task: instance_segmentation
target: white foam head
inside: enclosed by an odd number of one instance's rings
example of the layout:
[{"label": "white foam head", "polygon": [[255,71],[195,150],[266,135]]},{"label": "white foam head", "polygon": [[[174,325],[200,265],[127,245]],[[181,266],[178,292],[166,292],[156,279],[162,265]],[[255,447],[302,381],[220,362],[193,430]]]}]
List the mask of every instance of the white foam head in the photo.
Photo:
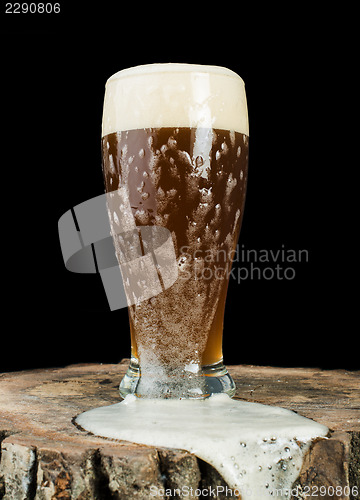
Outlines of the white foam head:
[{"label": "white foam head", "polygon": [[106,84],[103,115],[102,136],[118,131],[146,128],[170,127],[213,128],[231,130],[249,135],[248,116],[245,89],[243,80],[234,72],[224,67],[187,64],[170,64],[153,64],[138,66],[120,71],[109,78]]}]

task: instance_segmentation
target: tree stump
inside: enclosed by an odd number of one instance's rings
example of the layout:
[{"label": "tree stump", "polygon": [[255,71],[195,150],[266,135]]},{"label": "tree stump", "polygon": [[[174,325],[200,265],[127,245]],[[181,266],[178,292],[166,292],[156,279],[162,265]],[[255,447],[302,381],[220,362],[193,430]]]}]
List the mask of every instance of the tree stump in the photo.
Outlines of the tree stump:
[{"label": "tree stump", "polygon": [[[152,490],[160,493],[154,498],[192,498],[206,498],[198,495],[207,488],[207,498],[228,498],[219,487],[216,491],[208,488],[226,485],[219,474],[209,465],[187,452],[146,446],[95,437],[77,428],[73,421],[78,414],[97,406],[114,404],[120,400],[118,387],[128,365],[128,359],[118,364],[73,365],[67,367],[0,374],[0,500],[25,500],[153,499]],[[281,368],[250,366],[230,366],[229,370],[237,385],[236,398],[244,400],[288,408],[328,426],[332,437],[314,443],[305,458],[292,498],[360,499],[360,372],[333,371],[299,368]]]}]

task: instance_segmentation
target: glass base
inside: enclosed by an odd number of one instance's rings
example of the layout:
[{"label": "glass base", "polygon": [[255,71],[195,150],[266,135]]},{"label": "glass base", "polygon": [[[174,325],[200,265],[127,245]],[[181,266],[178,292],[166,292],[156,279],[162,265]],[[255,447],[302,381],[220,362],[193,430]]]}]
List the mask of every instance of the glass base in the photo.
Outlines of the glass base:
[{"label": "glass base", "polygon": [[[180,377],[167,377],[166,380],[152,379],[151,384],[143,382],[140,372],[139,364],[137,358],[131,358],[129,367],[119,386],[120,395],[124,398],[129,394],[133,394],[139,397],[185,398],[205,399],[216,393],[223,393],[228,394],[231,398],[235,393],[236,387],[234,382],[227,370],[222,361],[211,365],[205,365],[201,367],[201,375],[187,375],[184,378],[184,373]],[[149,390],[150,385],[155,391]]]}]

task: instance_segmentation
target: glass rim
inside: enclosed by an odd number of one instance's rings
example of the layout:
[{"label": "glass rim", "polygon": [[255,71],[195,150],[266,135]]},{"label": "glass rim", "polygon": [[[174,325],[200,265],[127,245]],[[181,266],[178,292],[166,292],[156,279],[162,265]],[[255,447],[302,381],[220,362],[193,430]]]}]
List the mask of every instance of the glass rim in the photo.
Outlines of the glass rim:
[{"label": "glass rim", "polygon": [[115,73],[109,77],[106,83],[107,84],[123,78],[142,75],[168,73],[202,73],[225,76],[235,78],[241,81],[243,85],[245,85],[244,81],[239,74],[228,68],[223,66],[186,63],[152,63],[125,68]]}]

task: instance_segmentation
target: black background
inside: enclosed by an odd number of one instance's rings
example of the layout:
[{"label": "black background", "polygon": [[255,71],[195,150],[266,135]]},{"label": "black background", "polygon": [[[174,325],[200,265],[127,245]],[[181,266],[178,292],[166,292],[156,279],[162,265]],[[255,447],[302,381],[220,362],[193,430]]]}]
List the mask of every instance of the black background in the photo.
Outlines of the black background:
[{"label": "black background", "polygon": [[5,14],[2,4],[2,105],[3,195],[3,326],[1,336],[0,371],[57,366],[85,362],[116,362],[130,354],[127,310],[110,311],[99,275],[70,274],[64,267],[58,237],[57,223],[62,214],[74,206],[103,192],[100,145],[102,109],[105,80],[115,72],[130,66],[155,62],[183,62],[226,66],[239,73],[245,81],[249,109],[250,137],[249,179],[245,211],[239,245],[246,249],[265,250],[308,250],[308,262],[280,265],[295,267],[295,279],[248,279],[238,283],[231,278],[225,316],[224,355],[225,363],[358,369],[358,353],[354,346],[357,325],[351,323],[349,316],[354,306],[350,301],[353,267],[351,253],[352,245],[343,228],[343,177],[339,160],[344,138],[342,129],[331,125],[339,122],[343,54],[335,19],[298,8],[259,7],[255,12],[240,2],[197,4],[148,4],[112,2],[65,2],[60,0],[61,14]]}]

